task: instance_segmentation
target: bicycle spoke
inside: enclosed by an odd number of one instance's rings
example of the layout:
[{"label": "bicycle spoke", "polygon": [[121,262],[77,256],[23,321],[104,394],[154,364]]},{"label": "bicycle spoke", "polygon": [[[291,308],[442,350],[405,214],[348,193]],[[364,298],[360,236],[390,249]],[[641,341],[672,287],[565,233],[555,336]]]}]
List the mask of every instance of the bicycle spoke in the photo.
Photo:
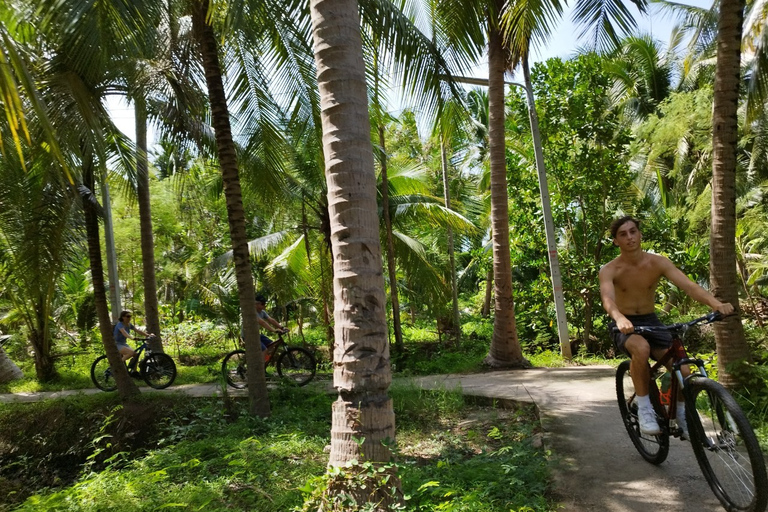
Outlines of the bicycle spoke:
[{"label": "bicycle spoke", "polygon": [[723,504],[734,510],[753,510],[756,502],[766,502],[766,480],[764,463],[757,442],[746,418],[736,402],[722,386],[708,379],[696,379],[689,388],[690,398],[689,403],[693,406],[688,408],[689,423],[694,421],[695,437],[692,441],[700,466],[714,492]]}]

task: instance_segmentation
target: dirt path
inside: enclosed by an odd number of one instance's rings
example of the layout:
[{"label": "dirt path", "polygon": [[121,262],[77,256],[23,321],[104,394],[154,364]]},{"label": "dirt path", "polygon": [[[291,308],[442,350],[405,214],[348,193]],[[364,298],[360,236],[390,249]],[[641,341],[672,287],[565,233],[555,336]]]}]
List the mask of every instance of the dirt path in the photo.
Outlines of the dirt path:
[{"label": "dirt path", "polygon": [[[533,402],[537,405],[545,432],[545,442],[556,460],[555,491],[564,512],[645,512],[656,509],[672,512],[681,512],[694,509],[700,512],[718,512],[723,510],[703,478],[688,442],[672,439],[668,460],[657,467],[645,462],[634,449],[622,424],[615,399],[614,369],[609,367],[576,367],[571,368],[500,371],[482,374],[430,376],[414,379],[421,387],[453,389],[459,387],[465,394]],[[85,390],[9,395],[0,395],[0,402],[27,401],[61,397],[80,392],[93,393],[99,390]],[[219,384],[173,386],[167,391],[180,391],[193,396],[215,396],[221,393]],[[329,382],[319,384],[330,387]]]}]

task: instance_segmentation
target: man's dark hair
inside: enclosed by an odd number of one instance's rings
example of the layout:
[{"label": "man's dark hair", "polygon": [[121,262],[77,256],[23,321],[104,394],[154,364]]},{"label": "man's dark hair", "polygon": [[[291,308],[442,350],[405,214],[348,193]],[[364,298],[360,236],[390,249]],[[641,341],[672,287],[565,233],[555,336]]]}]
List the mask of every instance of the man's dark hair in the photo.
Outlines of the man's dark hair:
[{"label": "man's dark hair", "polygon": [[611,238],[616,238],[617,232],[621,226],[628,222],[633,222],[638,230],[640,229],[640,221],[632,216],[623,216],[623,217],[613,220],[610,226],[610,230]]},{"label": "man's dark hair", "polygon": [[266,297],[264,295],[258,294],[257,296],[256,294],[255,301],[258,302],[259,302],[266,305],[267,301]]}]

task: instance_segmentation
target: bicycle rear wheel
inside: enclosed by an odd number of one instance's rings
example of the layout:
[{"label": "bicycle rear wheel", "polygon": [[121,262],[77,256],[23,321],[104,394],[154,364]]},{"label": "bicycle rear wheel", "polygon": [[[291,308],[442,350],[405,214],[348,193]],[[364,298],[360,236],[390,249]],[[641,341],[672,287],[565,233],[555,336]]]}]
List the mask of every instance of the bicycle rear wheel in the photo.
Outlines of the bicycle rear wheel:
[{"label": "bicycle rear wheel", "polygon": [[756,437],[745,415],[736,401],[724,387],[711,379],[693,376],[686,384],[686,413],[692,446],[701,469],[711,488],[726,510],[733,512],[763,512],[768,502],[768,482],[764,460]]},{"label": "bicycle rear wheel", "polygon": [[149,355],[140,365],[140,372],[142,377],[147,384],[153,388],[158,389],[162,389],[166,388],[172,384],[176,378],[177,372],[175,363],[171,357],[166,354],[160,353]]},{"label": "bicycle rear wheel", "polygon": [[312,380],[316,371],[316,364],[314,356],[308,350],[298,347],[288,347],[287,350],[280,355],[277,361],[277,372],[280,376],[290,380],[299,386],[305,385]]},{"label": "bicycle rear wheel", "polygon": [[109,362],[106,355],[102,355],[93,362],[90,370],[91,378],[97,388],[106,391],[114,391],[117,387]]},{"label": "bicycle rear wheel", "polygon": [[[630,374],[630,361],[624,361],[618,366],[616,377],[616,387],[618,403],[622,419],[631,440],[637,450],[644,459],[653,464],[660,464],[667,458],[669,447],[669,435],[668,430],[663,428],[660,435],[650,435],[641,433],[638,419],[635,389]],[[657,411],[660,406],[658,396],[654,396],[653,389],[650,394],[652,403]]]},{"label": "bicycle rear wheel", "polygon": [[229,386],[238,389],[244,389],[247,385],[247,370],[245,352],[244,350],[235,350],[226,355],[222,363],[222,374]]}]

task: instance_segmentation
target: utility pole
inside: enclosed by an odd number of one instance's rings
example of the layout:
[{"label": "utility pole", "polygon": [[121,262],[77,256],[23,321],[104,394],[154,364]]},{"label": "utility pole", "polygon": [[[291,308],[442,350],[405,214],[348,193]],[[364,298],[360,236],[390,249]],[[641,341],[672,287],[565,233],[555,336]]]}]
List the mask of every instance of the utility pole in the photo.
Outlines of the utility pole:
[{"label": "utility pole", "polygon": [[112,218],[111,203],[106,177],[106,173],[103,173],[101,182],[102,194],[102,200],[104,212],[104,221],[105,239],[109,284],[109,292],[111,315],[113,323],[117,323],[121,308],[120,288],[118,272],[116,251]]},{"label": "utility pole", "polygon": [[[521,83],[505,81],[505,84],[516,86],[525,90],[534,150],[546,236],[551,277],[555,305],[556,319],[562,358],[571,359],[572,357],[567,321],[557,247],[557,240],[555,236],[548,185],[542,147],[534,98],[531,88]],[[488,86],[488,79],[455,76],[449,78],[456,82],[465,83],[473,85]],[[529,70],[526,62],[523,66],[526,82],[530,84]]]}]

